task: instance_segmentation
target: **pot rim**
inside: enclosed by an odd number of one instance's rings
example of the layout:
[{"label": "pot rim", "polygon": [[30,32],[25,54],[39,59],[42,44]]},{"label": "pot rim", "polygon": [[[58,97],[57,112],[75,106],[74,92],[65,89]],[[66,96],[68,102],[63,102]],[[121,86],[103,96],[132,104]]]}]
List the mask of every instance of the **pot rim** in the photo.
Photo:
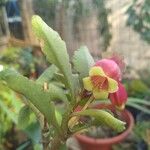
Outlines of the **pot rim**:
[{"label": "pot rim", "polygon": [[[124,131],[120,134],[113,137],[106,138],[102,139],[101,138],[99,139],[95,139],[91,137],[85,136],[87,135],[75,134],[75,136],[78,141],[82,141],[83,143],[87,143],[95,145],[95,144],[106,145],[106,144],[109,145],[114,144],[120,142],[129,135],[130,131],[131,132],[134,125],[134,119],[132,115],[129,111],[125,109],[124,111],[123,109],[122,115],[126,122],[128,126],[127,127],[125,131]],[[110,109],[111,107],[112,109],[112,105],[100,104],[98,105],[96,105],[95,108],[106,108],[106,107]]]}]

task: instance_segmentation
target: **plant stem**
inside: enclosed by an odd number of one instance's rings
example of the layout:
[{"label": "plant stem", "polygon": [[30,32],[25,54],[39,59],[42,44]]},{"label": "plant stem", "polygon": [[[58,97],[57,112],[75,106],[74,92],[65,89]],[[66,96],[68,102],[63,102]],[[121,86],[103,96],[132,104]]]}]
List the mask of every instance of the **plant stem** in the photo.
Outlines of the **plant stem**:
[{"label": "plant stem", "polygon": [[49,136],[47,134],[48,130],[49,132],[47,121],[45,117],[44,119],[44,125],[42,131],[42,141],[44,150],[46,150],[48,146],[49,142]]},{"label": "plant stem", "polygon": [[92,95],[87,102],[81,110],[82,111],[86,109],[90,104],[91,103],[93,102],[94,98]]},{"label": "plant stem", "polygon": [[51,143],[51,147],[45,150],[58,150],[60,146],[62,141],[61,140],[58,134],[52,141]]},{"label": "plant stem", "polygon": [[[51,147],[50,150],[58,150],[62,142],[64,142],[68,137],[68,135],[69,137],[71,133],[69,133],[68,124],[68,122],[70,118],[70,116],[73,110],[74,106],[72,104],[70,107],[69,106],[63,116],[61,126],[61,133],[59,133],[56,135],[55,136],[52,141],[51,143]],[[92,98],[91,96],[85,105],[82,109],[83,110],[85,110],[94,99],[93,95]],[[47,150],[49,150],[48,148]],[[78,119],[77,120],[78,122]]]},{"label": "plant stem", "polygon": [[63,116],[61,125],[60,129],[61,127],[61,131],[60,133],[56,133],[51,143],[51,147],[48,149],[45,150],[58,150],[62,142],[66,142],[65,141],[70,135],[68,127],[68,122],[70,118],[70,115],[72,112],[73,107],[70,106],[70,108],[69,106]]},{"label": "plant stem", "polygon": [[[80,117],[81,116],[76,116],[71,118],[69,127],[72,128],[73,128],[74,125],[79,121]],[[91,104],[89,103],[93,103],[91,102],[95,99],[94,98],[92,95],[87,102],[81,110],[82,111],[83,111]]]}]

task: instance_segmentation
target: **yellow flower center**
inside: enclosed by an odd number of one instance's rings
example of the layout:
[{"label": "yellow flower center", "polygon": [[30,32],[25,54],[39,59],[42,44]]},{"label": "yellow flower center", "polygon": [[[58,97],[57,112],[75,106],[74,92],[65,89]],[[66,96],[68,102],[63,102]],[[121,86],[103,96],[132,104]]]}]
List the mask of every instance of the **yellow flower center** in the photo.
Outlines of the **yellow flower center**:
[{"label": "yellow flower center", "polygon": [[89,72],[89,76],[84,78],[83,79],[84,88],[88,91],[91,91],[93,95],[96,99],[104,99],[108,98],[108,94],[111,93],[113,93],[117,91],[118,89],[118,85],[117,81],[114,81],[116,80],[110,78],[106,75],[101,67],[100,67],[95,66],[91,68]]}]

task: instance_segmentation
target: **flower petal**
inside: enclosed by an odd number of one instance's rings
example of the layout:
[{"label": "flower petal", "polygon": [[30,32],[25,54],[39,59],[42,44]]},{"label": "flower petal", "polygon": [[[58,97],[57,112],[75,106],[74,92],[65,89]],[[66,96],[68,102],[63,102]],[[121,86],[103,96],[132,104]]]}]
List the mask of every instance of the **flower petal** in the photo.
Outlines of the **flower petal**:
[{"label": "flower petal", "polygon": [[93,95],[95,98],[96,99],[107,99],[108,97],[108,92],[106,91],[101,90],[101,91],[97,89],[94,89],[93,91]]},{"label": "flower petal", "polygon": [[94,75],[106,76],[102,68],[100,67],[94,66],[96,67],[92,67],[89,72],[89,76],[96,76]]},{"label": "flower petal", "polygon": [[125,108],[125,104],[123,104],[119,106],[116,106],[116,108],[120,111],[124,110]]},{"label": "flower petal", "polygon": [[108,82],[109,86],[108,91],[109,93],[113,93],[117,91],[118,89],[118,82],[113,79],[109,78],[108,77]]},{"label": "flower petal", "polygon": [[95,63],[95,66],[100,67],[102,68],[106,75],[107,76],[114,79],[118,81],[121,79],[121,71],[118,65],[114,60],[108,59],[102,59],[98,61]]},{"label": "flower petal", "polygon": [[124,107],[127,100],[127,93],[125,88],[122,83],[119,83],[118,81],[118,89],[115,93],[111,93],[109,94],[109,98],[111,101],[111,103],[119,108],[122,108],[123,110],[123,106]]},{"label": "flower petal", "polygon": [[85,89],[89,91],[92,91],[93,87],[90,77],[87,77],[83,78],[83,84]]}]

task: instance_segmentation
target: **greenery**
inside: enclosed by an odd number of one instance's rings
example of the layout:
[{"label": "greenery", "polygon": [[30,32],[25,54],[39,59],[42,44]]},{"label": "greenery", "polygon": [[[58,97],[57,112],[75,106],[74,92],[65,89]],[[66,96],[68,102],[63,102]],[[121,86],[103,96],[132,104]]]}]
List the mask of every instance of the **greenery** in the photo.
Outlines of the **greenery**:
[{"label": "greenery", "polygon": [[110,30],[110,25],[107,18],[108,18],[108,16],[111,10],[107,8],[106,8],[105,4],[105,0],[97,0],[93,1],[93,2],[97,8],[98,9],[98,13],[99,27],[99,31],[101,36],[102,34],[103,40],[103,50],[107,50],[107,48],[110,44],[110,41],[112,37]]},{"label": "greenery", "polygon": [[45,69],[47,66],[47,61],[45,61],[45,58],[40,50],[40,49],[32,47],[27,47],[23,48],[17,47],[8,47],[1,52],[0,60],[0,64],[6,67],[11,67],[15,68],[25,76],[29,77],[33,77],[34,78],[40,75],[44,68]]},{"label": "greenery", "polygon": [[150,141],[149,143],[150,139],[150,121],[138,121],[136,124],[135,129],[134,127],[134,132],[138,141],[142,139],[143,141],[144,139],[145,144],[146,142],[148,146],[148,150],[150,149]]},{"label": "greenery", "polygon": [[[32,146],[38,147],[40,145],[36,144],[41,140],[41,132],[38,121],[37,120],[29,107],[25,105],[24,107],[22,102],[27,103],[24,97],[19,96],[21,95],[16,94],[4,85],[0,83],[0,91],[1,89],[0,98],[0,122],[2,126],[0,128],[0,138],[2,139],[0,143],[0,149],[7,149],[7,144],[5,143],[10,143],[15,149],[17,145],[12,142],[18,142],[16,136],[14,135],[11,137],[6,136],[12,132],[13,132],[14,128],[17,128],[16,135],[19,131],[22,135],[22,130],[28,136],[28,140],[27,141],[23,141],[24,143],[19,146],[18,145],[18,149],[22,147],[27,148],[25,147],[31,146],[31,140],[32,142]],[[41,70],[41,66],[42,64],[42,69],[47,65],[42,54],[38,52],[40,51],[29,47],[25,48],[15,47],[8,47],[1,52],[0,60],[0,64],[5,68],[9,67],[14,68],[20,72],[25,76],[29,77],[33,77],[32,75],[35,71],[41,73],[37,70],[39,66]]]},{"label": "greenery", "polygon": [[150,74],[150,69],[149,68],[145,69],[147,68],[140,70],[139,69],[139,74],[142,81],[149,87],[150,87],[150,82],[149,78]]},{"label": "greenery", "polygon": [[149,10],[150,6],[150,1],[148,0],[138,1],[140,0],[132,0],[132,4],[129,7],[127,11],[127,12],[129,16],[127,21],[127,25],[128,25],[132,26],[135,31],[139,33],[140,33],[142,39],[148,42],[149,44],[150,42],[150,8]]},{"label": "greenery", "polygon": [[148,100],[138,98],[130,97],[129,97],[127,102],[127,106],[130,106],[141,111],[145,113],[150,114],[150,111],[148,107],[150,106],[150,101]]},{"label": "greenery", "polygon": [[0,125],[1,123],[0,130],[0,149],[4,149],[2,148],[2,144],[6,141],[5,136],[8,131],[14,126],[12,125],[17,123],[17,119],[19,111],[22,105],[21,101],[20,100],[15,93],[8,88],[4,85],[0,84],[0,92],[1,90],[0,95]]},{"label": "greenery", "polygon": [[125,81],[125,85],[128,92],[128,95],[131,97],[144,98],[144,99],[150,96],[150,89],[148,85],[147,86],[146,82],[142,81],[142,77],[141,79],[137,79],[127,80]]},{"label": "greenery", "polygon": [[5,66],[5,67],[9,66],[14,67],[21,72],[26,76],[30,76],[28,75],[32,73],[30,72],[35,69],[35,58],[33,58],[32,54],[32,50],[31,48],[27,48],[13,47],[8,47],[1,52],[0,63],[0,64]]},{"label": "greenery", "polygon": [[[60,145],[65,142],[67,138],[78,131],[84,128],[88,128],[89,124],[82,124],[79,120],[80,116],[85,115],[96,119],[100,124],[104,120],[103,124],[104,124],[115,130],[119,132],[125,130],[125,123],[119,120],[112,115],[106,111],[96,111],[93,109],[86,109],[92,102],[94,97],[90,97],[84,105],[81,111],[77,112],[74,112],[79,103],[82,99],[79,93],[83,90],[83,86],[81,80],[84,76],[88,77],[89,67],[92,66],[94,61],[87,48],[83,47],[76,52],[73,58],[73,64],[74,68],[71,68],[71,66],[65,43],[60,37],[57,32],[52,29],[38,16],[33,16],[32,21],[32,26],[33,30],[37,37],[40,41],[42,50],[46,57],[49,62],[53,64],[36,80],[34,81],[25,77],[13,69],[6,69],[0,72],[0,81],[10,88],[26,97],[23,101],[26,105],[21,109],[19,117],[19,123],[21,128],[24,124],[29,121],[30,109],[34,112],[41,126],[43,145],[43,149],[49,149],[54,150],[59,149]],[[62,104],[65,109],[62,112],[59,108],[58,103]],[[84,59],[85,62],[83,64],[83,53],[87,59]],[[77,122],[80,127],[76,126]],[[40,144],[39,141],[40,137],[38,140],[38,144]]]},{"label": "greenery", "polygon": [[4,3],[8,0],[0,0],[0,5],[6,4]]},{"label": "greenery", "polygon": [[[0,130],[0,140],[1,138],[0,145],[0,149],[7,149],[7,143],[14,144],[10,142],[13,138],[13,142],[18,142],[15,136],[16,135],[11,135],[11,137],[7,137],[7,134],[11,133],[14,129],[14,125],[17,126],[17,132],[19,132],[24,131],[28,137],[28,139],[32,141],[32,144],[34,146],[40,146],[39,141],[40,143],[41,137],[41,130],[38,122],[35,116],[31,110],[28,106],[23,104],[22,101],[23,99],[25,102],[23,103],[26,103],[26,100],[15,93],[3,84],[0,84],[0,91],[1,89],[0,98],[0,125],[1,123]],[[18,145],[18,149],[22,150],[21,147],[27,147],[31,144],[29,141],[25,141],[26,145],[22,144],[19,147]],[[13,144],[12,147],[14,146]]]}]

